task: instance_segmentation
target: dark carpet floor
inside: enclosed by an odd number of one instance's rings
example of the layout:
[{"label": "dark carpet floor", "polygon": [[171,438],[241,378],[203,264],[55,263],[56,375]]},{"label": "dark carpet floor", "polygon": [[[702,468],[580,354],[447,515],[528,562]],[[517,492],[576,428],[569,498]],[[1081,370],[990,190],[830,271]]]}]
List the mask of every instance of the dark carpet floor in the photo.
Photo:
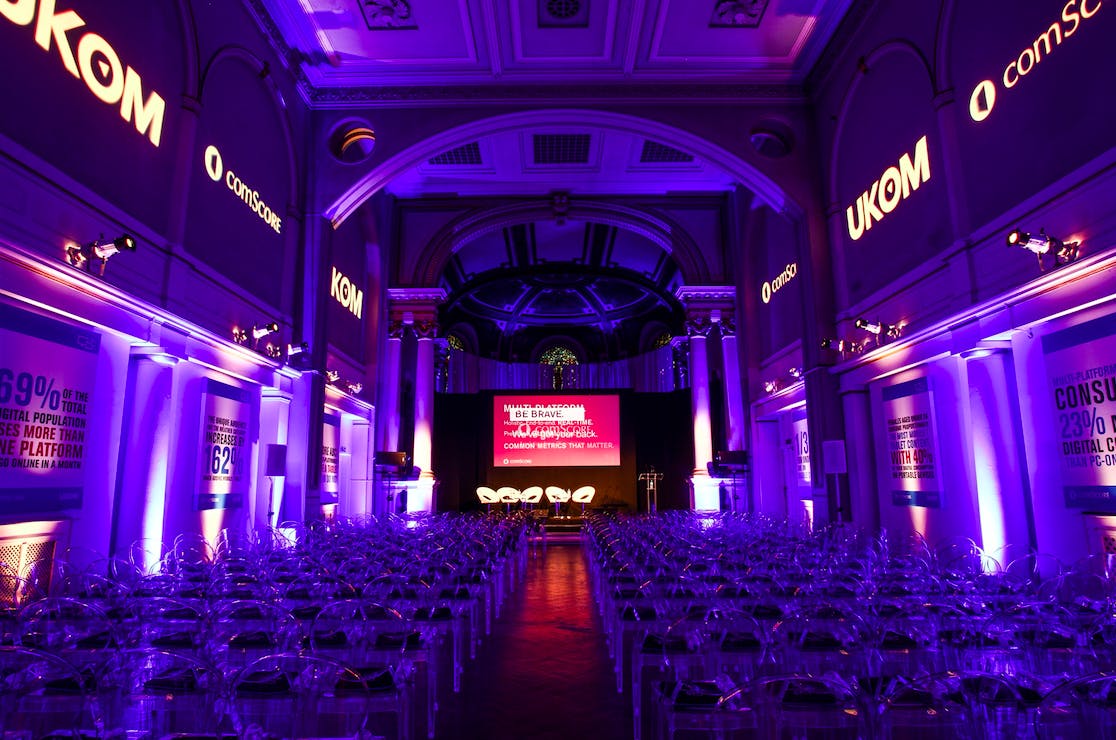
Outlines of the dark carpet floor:
[{"label": "dark carpet floor", "polygon": [[545,551],[540,547],[532,550],[525,580],[507,601],[491,635],[479,649],[477,660],[467,665],[461,693],[444,700],[437,720],[437,737],[452,740],[507,740],[533,738],[548,740],[601,740],[632,737],[628,697],[617,693],[601,623],[590,589],[587,563],[579,544],[557,544],[552,541]]}]

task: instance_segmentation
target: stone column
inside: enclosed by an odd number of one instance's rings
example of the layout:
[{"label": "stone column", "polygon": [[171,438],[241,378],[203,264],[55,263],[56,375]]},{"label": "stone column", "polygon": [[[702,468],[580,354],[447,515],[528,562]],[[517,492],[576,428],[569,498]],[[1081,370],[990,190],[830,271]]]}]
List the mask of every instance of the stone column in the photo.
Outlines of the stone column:
[{"label": "stone column", "polygon": [[[419,480],[407,483],[407,511],[434,511],[435,505],[436,474],[432,471],[435,375],[434,343],[438,328],[436,321],[438,308],[445,299],[445,291],[439,288],[389,288],[389,313],[392,324],[414,331],[417,339],[415,359],[414,437],[411,459],[420,472]],[[393,417],[383,419],[386,428],[394,431],[397,445],[398,438],[400,411],[397,404]],[[393,385],[403,373],[397,373],[393,376],[387,376],[384,389],[387,394],[397,398],[398,388]]]},{"label": "stone column", "polygon": [[386,356],[382,371],[382,382],[377,413],[379,420],[379,440],[378,449],[386,451],[394,451],[398,449],[399,435],[399,393],[398,380],[401,376],[401,363],[402,343],[405,327],[401,320],[392,320],[390,324],[388,334]]},{"label": "stone column", "polygon": [[160,553],[154,543],[162,543],[168,494],[168,467],[171,460],[172,439],[175,435],[177,405],[172,402],[176,358],[158,348],[138,347],[133,349],[129,362],[124,417],[125,423],[120,445],[119,468],[110,536],[110,556],[128,559],[131,544],[144,539],[150,546],[144,548],[144,568],[155,567]]},{"label": "stone column", "polygon": [[1004,548],[1011,544],[1019,553],[1035,546],[1036,540],[1032,501],[1026,475],[1026,463],[1018,404],[1019,397],[1011,354],[1006,348],[979,348],[962,353],[968,401],[967,420],[972,443],[962,446],[969,456],[970,489],[975,492],[980,523],[982,548],[995,558],[1004,558]]},{"label": "stone column", "polygon": [[711,332],[721,324],[724,316],[731,316],[735,299],[735,288],[731,286],[682,286],[675,292],[686,311],[689,352],[689,377],[691,392],[694,444],[694,469],[691,477],[692,505],[695,510],[720,510],[720,480],[709,476],[709,464],[713,461],[714,445],[712,434],[710,395],[710,378],[707,341]]},{"label": "stone column", "polygon": [[720,327],[726,411],[726,450],[745,450],[745,429],[747,422],[743,397],[743,388],[737,344],[735,319],[730,318],[722,319]]},{"label": "stone column", "polygon": [[412,462],[420,471],[419,484],[413,495],[408,497],[407,511],[432,511],[434,507],[433,499],[435,478],[432,468],[432,440],[434,416],[434,338],[437,332],[437,325],[432,321],[416,322],[415,329],[417,339],[414,410],[415,418]]}]

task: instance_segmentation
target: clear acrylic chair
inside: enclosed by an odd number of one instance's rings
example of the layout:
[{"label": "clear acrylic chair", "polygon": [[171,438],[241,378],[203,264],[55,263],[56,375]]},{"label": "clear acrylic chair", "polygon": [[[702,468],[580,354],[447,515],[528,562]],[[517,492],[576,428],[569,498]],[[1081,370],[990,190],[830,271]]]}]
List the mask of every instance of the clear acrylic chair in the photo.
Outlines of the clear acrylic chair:
[{"label": "clear acrylic chair", "polygon": [[97,712],[90,700],[91,676],[83,674],[65,660],[48,652],[31,648],[0,646],[0,738],[44,738],[48,736],[78,737],[81,730],[94,730],[98,722]]},{"label": "clear acrylic chair", "polygon": [[220,671],[202,659],[178,653],[147,648],[119,650],[105,665],[97,676],[96,691],[106,733],[109,737],[115,733],[156,738],[183,734],[205,736],[215,735],[222,721],[225,689]]},{"label": "clear acrylic chair", "polygon": [[395,716],[393,734],[397,738],[411,737],[408,690],[385,668],[361,670],[324,657],[288,652],[264,656],[250,663],[234,677],[229,694],[230,711],[233,727],[239,737],[268,736],[281,738],[314,737],[357,737],[368,731],[374,715],[390,714]]}]

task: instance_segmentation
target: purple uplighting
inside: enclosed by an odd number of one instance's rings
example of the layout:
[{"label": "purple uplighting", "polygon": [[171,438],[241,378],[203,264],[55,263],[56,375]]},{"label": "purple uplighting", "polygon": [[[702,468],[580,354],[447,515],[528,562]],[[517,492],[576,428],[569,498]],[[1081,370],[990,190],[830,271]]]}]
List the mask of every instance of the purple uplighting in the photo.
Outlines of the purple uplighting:
[{"label": "purple uplighting", "polygon": [[[0,678],[0,735],[366,737],[525,737],[500,723],[501,706],[520,701],[506,721],[567,738],[595,725],[651,738],[791,735],[811,725],[862,737],[998,732],[1008,737],[1102,736],[1116,727],[1106,705],[1116,654],[1116,147],[1113,135],[1116,11],[1101,1],[726,0],[221,0],[0,0],[0,309]],[[592,690],[553,693],[589,709],[577,723],[543,698],[583,668]],[[990,717],[989,696],[1012,706]]]}]

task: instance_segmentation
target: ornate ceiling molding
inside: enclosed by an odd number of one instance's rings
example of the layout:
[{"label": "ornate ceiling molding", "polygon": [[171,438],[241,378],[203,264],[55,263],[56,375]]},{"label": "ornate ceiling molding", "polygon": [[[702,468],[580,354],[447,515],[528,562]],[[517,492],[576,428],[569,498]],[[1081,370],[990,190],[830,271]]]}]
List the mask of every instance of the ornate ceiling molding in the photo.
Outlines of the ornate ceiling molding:
[{"label": "ornate ceiling molding", "polygon": [[785,84],[707,85],[688,83],[634,83],[629,85],[587,84],[554,85],[522,84],[440,86],[360,87],[323,87],[307,89],[307,100],[312,107],[323,109],[346,108],[358,106],[386,107],[395,106],[415,107],[441,105],[449,103],[496,104],[527,101],[567,106],[581,102],[623,101],[629,103],[671,101],[678,104],[688,101],[739,103],[758,100],[769,102],[803,102],[806,98],[805,89],[800,85]]},{"label": "ornate ceiling molding", "polygon": [[[708,268],[697,244],[686,231],[660,214],[611,202],[571,199],[565,214],[566,219],[610,225],[636,233],[660,247],[674,259],[686,280],[708,280]],[[464,245],[491,232],[532,221],[553,219],[552,200],[537,199],[468,213],[446,225],[432,238],[420,257],[411,281],[418,285],[436,285],[448,259]]]}]

